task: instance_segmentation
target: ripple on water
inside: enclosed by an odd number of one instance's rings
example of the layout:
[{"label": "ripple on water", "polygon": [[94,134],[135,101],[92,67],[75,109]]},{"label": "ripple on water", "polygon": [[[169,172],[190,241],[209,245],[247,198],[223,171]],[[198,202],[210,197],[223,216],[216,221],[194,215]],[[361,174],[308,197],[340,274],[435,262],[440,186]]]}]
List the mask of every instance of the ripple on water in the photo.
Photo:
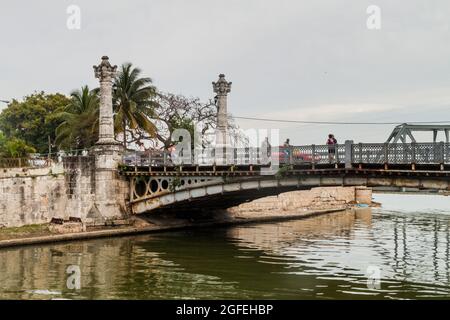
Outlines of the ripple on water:
[{"label": "ripple on water", "polygon": [[[342,299],[346,298],[367,299],[383,299],[450,298],[450,214],[442,211],[391,210],[387,201],[385,207],[361,218],[352,211],[303,220],[206,230],[184,231],[165,234],[109,239],[0,250],[0,298],[59,299],[79,299],[83,298],[175,299],[179,298],[198,299]],[[74,264],[80,267],[82,288],[77,291],[66,289],[67,266]],[[377,267],[380,272],[380,289],[368,286],[368,267]]]}]

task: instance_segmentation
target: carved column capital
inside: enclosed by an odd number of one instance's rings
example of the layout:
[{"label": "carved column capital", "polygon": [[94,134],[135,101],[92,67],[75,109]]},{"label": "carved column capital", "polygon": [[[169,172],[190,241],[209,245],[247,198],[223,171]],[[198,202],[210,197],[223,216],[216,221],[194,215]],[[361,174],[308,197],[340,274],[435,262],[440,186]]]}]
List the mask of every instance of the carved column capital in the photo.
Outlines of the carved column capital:
[{"label": "carved column capital", "polygon": [[95,74],[95,77],[99,79],[100,82],[110,81],[110,83],[115,76],[117,71],[117,66],[115,65],[113,66],[110,64],[108,56],[103,56],[102,59],[101,63],[97,66],[93,66]]},{"label": "carved column capital", "polygon": [[220,74],[219,76],[219,80],[216,82],[212,82],[214,93],[215,93],[219,96],[227,95],[231,90],[231,88],[232,82],[228,82],[225,80],[225,76],[224,74]]}]

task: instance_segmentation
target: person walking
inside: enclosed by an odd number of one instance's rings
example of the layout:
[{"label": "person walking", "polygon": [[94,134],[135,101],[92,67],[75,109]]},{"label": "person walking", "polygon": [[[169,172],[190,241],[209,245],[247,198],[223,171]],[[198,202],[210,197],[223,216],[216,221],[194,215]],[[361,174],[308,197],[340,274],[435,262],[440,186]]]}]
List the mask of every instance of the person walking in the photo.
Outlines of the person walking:
[{"label": "person walking", "polygon": [[284,143],[283,148],[283,152],[285,156],[284,163],[289,164],[290,164],[291,156],[291,149],[290,140],[288,137]]},{"label": "person walking", "polygon": [[329,163],[333,163],[335,160],[336,149],[337,141],[333,134],[329,134],[328,137],[326,144],[328,145],[328,149]]},{"label": "person walking", "polygon": [[167,150],[168,151],[169,161],[172,163],[170,164],[175,164],[177,161],[177,155],[176,144],[172,144]]}]

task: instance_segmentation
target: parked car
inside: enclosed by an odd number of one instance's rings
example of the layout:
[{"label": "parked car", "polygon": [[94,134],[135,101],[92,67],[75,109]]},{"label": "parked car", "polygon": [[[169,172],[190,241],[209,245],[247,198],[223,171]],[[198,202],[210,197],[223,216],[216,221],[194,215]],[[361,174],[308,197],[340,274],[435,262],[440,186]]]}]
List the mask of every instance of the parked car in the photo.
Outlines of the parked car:
[{"label": "parked car", "polygon": [[273,152],[272,155],[276,158],[278,155],[279,163],[289,163],[290,159],[289,151],[292,150],[292,159],[294,163],[309,162],[313,162],[313,158],[317,163],[321,158],[319,154],[315,154],[314,159],[312,155],[313,154],[309,154],[302,151],[295,147],[289,150],[289,148],[282,146],[279,147],[279,152],[277,153]]}]

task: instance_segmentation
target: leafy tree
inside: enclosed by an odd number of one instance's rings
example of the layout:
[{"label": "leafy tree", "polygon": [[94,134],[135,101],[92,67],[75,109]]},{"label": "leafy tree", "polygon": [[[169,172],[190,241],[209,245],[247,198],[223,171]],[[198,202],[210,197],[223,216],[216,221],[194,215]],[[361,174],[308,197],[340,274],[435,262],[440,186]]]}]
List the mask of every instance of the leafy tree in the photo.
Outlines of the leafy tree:
[{"label": "leafy tree", "polygon": [[[180,95],[159,92],[157,96],[156,103],[155,112],[157,116],[155,123],[158,129],[156,135],[153,139],[141,133],[141,136],[136,136],[136,141],[151,139],[155,146],[162,145],[164,149],[167,149],[175,143],[171,138],[173,132],[177,129],[186,129],[190,133],[192,141],[194,138],[194,128],[196,123],[202,123],[201,131],[202,141],[198,141],[205,147],[208,143],[207,132],[215,131],[217,119],[217,108],[213,101],[203,102],[198,98],[191,98]],[[228,118],[228,132],[233,138],[235,142],[240,141],[245,141],[246,139],[231,117]]]},{"label": "leafy tree", "polygon": [[55,143],[62,149],[83,149],[88,148],[94,145],[98,138],[99,97],[98,96],[98,89],[90,90],[88,86],[83,86],[81,90],[77,90],[71,93],[71,99],[68,105],[62,108],[55,114],[51,116],[61,122],[59,126],[56,129],[56,136]]},{"label": "leafy tree", "polygon": [[40,92],[25,97],[23,101],[14,100],[0,113],[0,129],[8,139],[17,138],[36,149],[40,153],[44,153],[48,151],[48,139],[55,140],[55,130],[62,121],[51,115],[57,110],[70,102],[69,98],[61,94],[47,94]]},{"label": "leafy tree", "polygon": [[115,123],[116,133],[122,133],[123,144],[126,149],[127,143],[127,136],[132,135],[134,130],[141,130],[147,133],[153,138],[156,134],[156,127],[150,120],[154,115],[154,109],[155,105],[154,98],[156,93],[156,89],[152,84],[151,78],[140,78],[141,70],[133,67],[131,63],[126,63],[121,66],[113,86],[113,93],[115,117]]},{"label": "leafy tree", "polygon": [[158,106],[156,110],[158,117],[156,121],[158,128],[156,139],[167,149],[175,142],[170,138],[175,129],[185,129],[189,131],[192,141],[194,138],[194,129],[195,123],[201,122],[205,125],[204,129],[206,130],[214,128],[216,116],[216,107],[211,101],[207,103],[201,102],[199,98],[188,98],[181,95],[176,95],[168,93],[158,93]]},{"label": "leafy tree", "polygon": [[34,148],[26,144],[26,142],[21,139],[15,138],[7,139],[4,134],[0,131],[0,158],[23,158],[27,157],[31,153],[35,153],[36,151]]}]

